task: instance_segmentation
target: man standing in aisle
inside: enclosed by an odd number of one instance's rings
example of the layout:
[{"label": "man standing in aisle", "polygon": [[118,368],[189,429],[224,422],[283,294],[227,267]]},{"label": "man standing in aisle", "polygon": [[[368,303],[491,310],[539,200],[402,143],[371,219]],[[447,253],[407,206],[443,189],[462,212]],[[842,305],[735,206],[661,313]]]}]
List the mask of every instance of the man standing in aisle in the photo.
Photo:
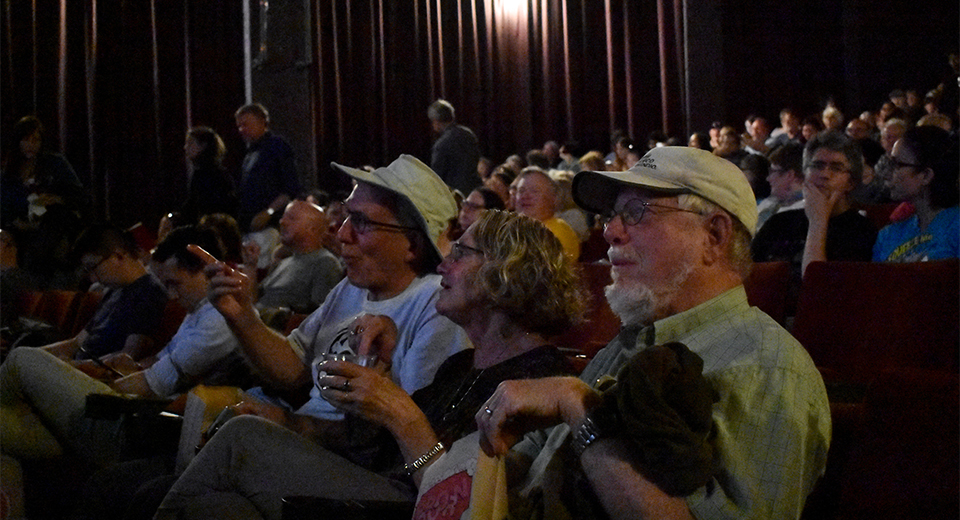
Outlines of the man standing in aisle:
[{"label": "man standing in aisle", "polygon": [[429,106],[428,114],[433,131],[439,135],[432,148],[431,167],[449,187],[459,190],[465,197],[481,183],[476,169],[480,157],[478,140],[475,134],[467,127],[456,124],[454,107],[447,100],[439,99]]},{"label": "man standing in aisle", "polygon": [[287,203],[294,198],[303,190],[297,175],[293,151],[285,139],[269,130],[270,119],[266,108],[259,104],[249,104],[241,107],[236,111],[235,116],[238,132],[246,144],[247,151],[242,164],[239,188],[240,202],[238,222],[244,232],[261,230],[268,225],[274,213],[283,210]]}]

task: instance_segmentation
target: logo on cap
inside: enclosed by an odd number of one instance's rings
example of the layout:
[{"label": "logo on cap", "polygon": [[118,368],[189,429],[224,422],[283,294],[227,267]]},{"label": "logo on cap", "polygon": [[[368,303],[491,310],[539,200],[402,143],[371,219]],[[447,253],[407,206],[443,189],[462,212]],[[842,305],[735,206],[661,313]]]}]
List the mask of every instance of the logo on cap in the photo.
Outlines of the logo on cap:
[{"label": "logo on cap", "polygon": [[638,161],[637,165],[641,167],[649,168],[655,170],[658,168],[653,157],[645,156]]}]

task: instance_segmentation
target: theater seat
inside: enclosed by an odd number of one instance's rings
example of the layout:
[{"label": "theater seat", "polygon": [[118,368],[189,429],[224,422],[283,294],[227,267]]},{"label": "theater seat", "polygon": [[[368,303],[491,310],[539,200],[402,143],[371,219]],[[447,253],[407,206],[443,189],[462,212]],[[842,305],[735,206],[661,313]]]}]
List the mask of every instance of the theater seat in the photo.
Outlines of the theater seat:
[{"label": "theater seat", "polygon": [[834,437],[828,457],[827,472],[808,501],[803,518],[820,520],[841,519],[848,520],[894,518],[899,520],[956,519],[960,513],[960,446],[957,441],[960,436],[960,379],[955,372],[902,368],[882,371],[870,385],[863,403],[849,406],[832,407],[834,422]]},{"label": "theater seat", "polygon": [[80,301],[78,297],[80,293],[76,291],[59,290],[44,291],[31,317],[51,325],[60,333],[61,337],[67,337],[73,328],[73,321]]},{"label": "theater seat", "polygon": [[748,278],[744,281],[744,285],[748,300],[751,305],[757,307],[782,325],[786,324],[787,311],[790,306],[788,302],[791,292],[791,267],[789,262],[783,261],[779,262],[755,262]]},{"label": "theater seat", "polygon": [[586,363],[618,333],[620,328],[620,320],[609,307],[603,289],[611,283],[610,272],[610,265],[605,263],[580,263],[579,267],[587,299],[587,308],[584,322],[565,331],[553,339],[555,345],[569,356],[576,370],[582,370]]},{"label": "theater seat", "polygon": [[952,260],[903,264],[858,262],[816,262],[809,265],[803,279],[792,333],[808,351],[828,383],[867,384],[883,370],[894,366],[958,371],[958,343],[960,336],[960,262]]}]

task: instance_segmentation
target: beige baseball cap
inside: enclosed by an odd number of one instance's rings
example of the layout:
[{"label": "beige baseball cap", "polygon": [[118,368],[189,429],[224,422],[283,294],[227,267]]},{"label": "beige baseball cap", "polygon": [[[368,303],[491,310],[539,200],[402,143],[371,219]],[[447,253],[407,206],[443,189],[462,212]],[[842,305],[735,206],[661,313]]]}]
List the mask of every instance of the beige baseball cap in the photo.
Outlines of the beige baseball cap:
[{"label": "beige baseball cap", "polygon": [[582,171],[575,176],[572,187],[574,200],[581,207],[592,212],[602,214],[608,213],[613,207],[617,197],[624,188],[637,187],[666,194],[695,194],[721,207],[739,220],[751,234],[755,234],[758,217],[756,198],[744,173],[733,163],[704,150],[690,147],[675,146],[653,148],[627,171]]},{"label": "beige baseball cap", "polygon": [[449,188],[431,168],[413,156],[403,154],[387,166],[370,171],[349,167],[332,162],[330,166],[357,180],[382,187],[396,194],[410,202],[417,212],[418,224],[431,241],[438,256],[443,257],[438,245],[438,240],[450,221],[457,216],[458,211],[456,202]]}]

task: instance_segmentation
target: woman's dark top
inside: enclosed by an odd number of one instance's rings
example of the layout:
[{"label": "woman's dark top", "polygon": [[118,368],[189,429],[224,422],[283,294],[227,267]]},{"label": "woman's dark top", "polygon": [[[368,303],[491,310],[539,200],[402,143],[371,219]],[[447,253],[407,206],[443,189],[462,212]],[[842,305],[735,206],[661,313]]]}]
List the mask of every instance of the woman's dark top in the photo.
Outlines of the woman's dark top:
[{"label": "woman's dark top", "polygon": [[204,215],[216,213],[225,213],[236,218],[238,207],[238,197],[234,181],[226,171],[211,164],[206,166],[196,166],[191,175],[188,197],[181,210],[182,215],[190,222],[196,222]]},{"label": "woman's dark top", "polygon": [[542,346],[493,366],[480,370],[473,368],[474,350],[468,349],[451,356],[439,368],[431,384],[415,392],[412,398],[425,414],[441,441],[448,446],[458,439],[476,431],[475,414],[496,389],[500,382],[513,379],[529,379],[572,374],[565,357],[554,346]]}]

